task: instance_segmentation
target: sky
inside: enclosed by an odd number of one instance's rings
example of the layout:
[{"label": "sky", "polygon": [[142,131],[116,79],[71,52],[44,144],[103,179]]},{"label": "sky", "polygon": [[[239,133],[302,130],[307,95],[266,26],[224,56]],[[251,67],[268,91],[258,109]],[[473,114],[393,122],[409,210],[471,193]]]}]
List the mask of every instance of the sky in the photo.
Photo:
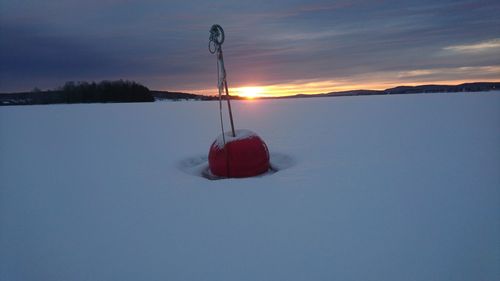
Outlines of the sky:
[{"label": "sky", "polygon": [[217,93],[216,57],[208,52],[209,29],[215,22],[225,29],[226,39],[223,46],[228,82],[232,94],[272,95],[311,94],[358,89],[383,89],[400,85],[437,84],[456,84],[475,81],[500,81],[500,1],[426,1],[367,1],[361,0],[339,1],[235,1],[77,0],[0,0],[0,92],[29,91],[36,87],[43,90],[56,88],[68,81],[94,81],[124,79],[136,81],[154,90],[181,91],[212,95]]}]

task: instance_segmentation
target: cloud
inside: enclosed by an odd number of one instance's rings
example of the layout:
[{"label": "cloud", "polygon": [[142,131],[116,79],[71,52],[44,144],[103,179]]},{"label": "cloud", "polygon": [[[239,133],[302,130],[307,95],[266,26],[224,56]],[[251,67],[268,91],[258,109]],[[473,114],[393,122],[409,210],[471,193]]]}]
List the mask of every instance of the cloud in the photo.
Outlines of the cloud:
[{"label": "cloud", "polygon": [[477,43],[465,45],[456,45],[450,46],[443,48],[444,50],[453,52],[458,53],[480,53],[490,51],[496,51],[500,50],[500,38],[496,38],[491,40],[479,42]]},{"label": "cloud", "polygon": [[49,75],[69,74],[95,72],[97,70],[106,68],[113,63],[113,59],[108,54],[100,52],[87,43],[83,43],[76,40],[55,35],[44,34],[42,30],[35,28],[24,26],[12,26],[4,24],[0,32],[1,39],[0,42],[0,71],[20,75],[38,75],[42,74]]},{"label": "cloud", "polygon": [[420,70],[415,70],[403,71],[399,72],[397,76],[399,78],[418,77],[424,76],[433,75],[440,72],[438,69],[418,69]]},{"label": "cloud", "polygon": [[[153,89],[173,90],[188,89],[211,89],[215,83],[215,57],[207,52],[208,30],[213,23],[220,23],[226,31],[224,51],[230,86],[281,85],[304,81],[345,81],[355,86],[365,79],[376,81],[376,74],[398,82],[439,80],[442,75],[478,77],[472,70],[454,74],[443,70],[464,67],[480,67],[500,64],[498,31],[500,6],[499,1],[479,0],[471,8],[468,1],[443,0],[438,3],[434,1],[389,1],[345,0],[335,1],[307,0],[273,1],[261,0],[242,2],[227,1],[157,1],[117,0],[64,1],[4,0],[0,16],[0,91],[30,89],[34,87],[55,87],[69,80],[125,78],[138,81]],[[309,84],[304,86],[314,89],[323,85]],[[67,11],[78,11],[78,17]],[[461,55],[468,52],[475,55]]]},{"label": "cloud", "polygon": [[310,32],[306,32],[284,33],[286,34],[276,36],[274,39],[281,40],[314,40],[323,39],[340,35],[345,34],[347,34],[347,32],[343,32],[335,30],[327,30],[323,31]]}]

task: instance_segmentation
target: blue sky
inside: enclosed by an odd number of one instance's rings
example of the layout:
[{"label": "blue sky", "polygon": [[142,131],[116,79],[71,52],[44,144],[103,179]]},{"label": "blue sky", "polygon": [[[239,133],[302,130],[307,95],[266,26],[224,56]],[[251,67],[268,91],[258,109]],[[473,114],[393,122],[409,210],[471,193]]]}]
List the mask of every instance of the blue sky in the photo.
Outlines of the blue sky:
[{"label": "blue sky", "polygon": [[0,92],[30,90],[34,88],[52,89],[70,80],[130,79],[157,90],[181,90],[215,95],[216,75],[215,57],[207,51],[209,27],[215,23],[221,24],[226,32],[226,41],[223,46],[230,87],[261,86],[272,92],[309,93],[362,88],[383,88],[401,84],[456,83],[471,81],[500,81],[500,1],[240,1],[144,1],[124,0],[50,1],[0,0]]}]

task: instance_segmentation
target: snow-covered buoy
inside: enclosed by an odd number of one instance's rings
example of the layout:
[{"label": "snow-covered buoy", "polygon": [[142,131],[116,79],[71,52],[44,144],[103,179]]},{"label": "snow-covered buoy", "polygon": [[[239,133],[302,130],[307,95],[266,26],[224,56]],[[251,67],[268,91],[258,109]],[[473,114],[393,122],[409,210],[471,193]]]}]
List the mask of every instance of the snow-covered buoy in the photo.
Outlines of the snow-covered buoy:
[{"label": "snow-covered buoy", "polygon": [[270,167],[269,158],[269,152],[266,144],[257,134],[249,130],[235,130],[235,137],[229,132],[219,135],[217,139],[211,145],[209,153],[209,168],[212,174],[219,177],[233,177],[237,178],[257,176],[268,171]]},{"label": "snow-covered buoy", "polygon": [[[256,176],[268,171],[270,168],[268,148],[262,139],[254,132],[247,130],[235,130],[227,82],[222,50],[222,44],[224,41],[224,31],[220,25],[215,24],[211,27],[208,47],[210,53],[217,55],[217,67],[219,102],[219,109],[221,128],[222,133],[212,144],[209,151],[209,169],[212,175],[225,178],[234,177],[236,178]],[[225,96],[227,104],[231,128],[231,132],[224,132],[224,126],[222,108],[222,97]]]}]

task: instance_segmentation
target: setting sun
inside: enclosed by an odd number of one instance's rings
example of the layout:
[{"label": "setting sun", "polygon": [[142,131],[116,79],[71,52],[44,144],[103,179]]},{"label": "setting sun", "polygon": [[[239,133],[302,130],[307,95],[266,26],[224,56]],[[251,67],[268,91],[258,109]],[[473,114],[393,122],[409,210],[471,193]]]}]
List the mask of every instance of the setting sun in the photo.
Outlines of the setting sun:
[{"label": "setting sun", "polygon": [[242,88],[237,88],[235,89],[238,95],[239,96],[251,99],[254,98],[259,97],[262,92],[263,92],[263,88],[261,87],[240,87]]}]

